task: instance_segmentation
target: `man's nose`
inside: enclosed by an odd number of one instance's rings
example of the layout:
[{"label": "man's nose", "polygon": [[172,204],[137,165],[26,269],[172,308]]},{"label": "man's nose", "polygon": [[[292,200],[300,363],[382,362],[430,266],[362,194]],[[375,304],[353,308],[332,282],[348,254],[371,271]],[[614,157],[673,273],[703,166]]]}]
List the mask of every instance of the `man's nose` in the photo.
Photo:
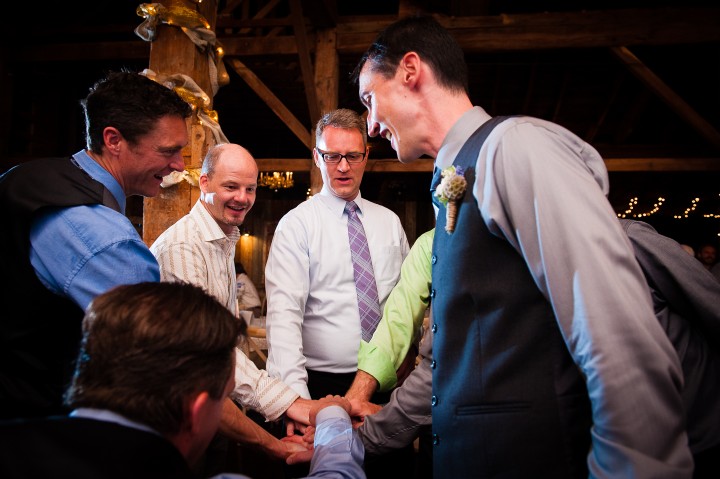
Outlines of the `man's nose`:
[{"label": "man's nose", "polygon": [[369,113],[367,116],[367,126],[368,134],[370,137],[374,137],[378,135],[379,131],[379,124],[373,120],[373,115]]}]

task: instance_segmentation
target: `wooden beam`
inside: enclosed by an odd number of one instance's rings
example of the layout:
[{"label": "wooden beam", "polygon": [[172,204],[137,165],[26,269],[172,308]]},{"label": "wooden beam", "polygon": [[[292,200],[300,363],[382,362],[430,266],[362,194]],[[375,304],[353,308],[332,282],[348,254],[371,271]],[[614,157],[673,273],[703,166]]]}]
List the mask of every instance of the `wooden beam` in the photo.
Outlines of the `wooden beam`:
[{"label": "wooden beam", "polygon": [[619,47],[610,49],[629,69],[632,73],[654,92],[674,111],[701,135],[717,148],[720,149],[720,132],[702,117],[686,102],[677,94],[661,79],[650,69],[646,66],[626,47]]},{"label": "wooden beam", "polygon": [[640,172],[647,171],[661,171],[666,172],[679,171],[720,171],[720,158],[613,158],[609,159],[605,158],[605,163],[609,171],[616,172],[636,171]]},{"label": "wooden beam", "polygon": [[[317,34],[314,87],[321,115],[338,108],[339,80],[339,60],[336,49],[336,28],[320,29]],[[316,194],[322,189],[323,181],[319,168],[310,160],[311,165],[310,184],[311,194]],[[312,126],[313,145],[315,143],[315,122]]]},{"label": "wooden beam", "polygon": [[[613,47],[640,45],[666,45],[720,41],[720,8],[716,7],[698,8],[664,8],[628,9],[571,13],[545,13],[514,15],[459,17],[438,17],[441,23],[451,31],[466,52],[508,51],[519,50]],[[15,61],[82,60],[91,59],[146,58],[148,48],[143,41],[131,42],[75,43],[57,44],[50,39],[44,44],[28,45],[20,44],[12,50]],[[223,23],[221,18],[218,24],[218,39],[226,50],[226,56],[271,55],[298,55],[298,48],[294,36],[264,37],[240,37],[222,34]],[[358,20],[347,17],[339,17],[337,46],[339,54],[359,55],[365,51],[380,31],[395,20],[396,16],[378,16],[371,20]],[[308,45],[314,44],[309,34]]]},{"label": "wooden beam", "polygon": [[300,0],[290,0],[290,4],[293,22],[293,28],[298,48],[298,55],[304,86],[310,117],[311,125],[313,125],[319,120],[320,116],[316,89],[314,83],[314,68],[312,64],[307,33],[306,31],[302,7]]},{"label": "wooden beam", "polygon": [[[189,76],[203,91],[212,93],[210,76],[209,55],[200,51],[185,33],[179,27],[162,24],[158,26],[157,39],[151,43],[149,67],[159,75],[168,75],[183,74]],[[143,240],[149,247],[159,235],[189,211],[199,195],[199,190],[190,188],[187,182],[183,181],[171,187],[161,189],[160,194],[153,198],[145,198],[143,205]],[[194,113],[190,121],[190,143],[183,151],[186,168],[199,167],[213,137],[212,134],[205,134],[205,128],[200,123]],[[164,6],[176,5],[196,9],[213,27],[217,14],[217,0],[209,0],[197,6],[189,0],[165,0]]]},{"label": "wooden beam", "polygon": [[[605,158],[605,163],[609,171],[663,171],[667,172],[678,171],[720,171],[720,158],[681,158],[656,157],[652,158]],[[433,172],[434,159],[419,159],[414,162],[405,164],[401,163],[395,158],[386,158],[382,159],[369,159],[365,172]],[[306,158],[287,159],[271,158],[256,159],[261,171],[283,171],[306,172],[310,171],[310,164]]]},{"label": "wooden beam", "polygon": [[310,150],[312,147],[312,142],[310,134],[308,130],[292,113],[252,71],[238,59],[227,60],[235,71],[288,127],[303,144]]},{"label": "wooden beam", "polygon": [[[673,8],[627,9],[565,13],[546,13],[467,17],[452,17],[436,16],[442,25],[448,28],[466,52],[607,47],[630,45],[664,45],[688,43],[712,42],[720,40],[720,7],[703,8]],[[338,51],[342,54],[362,54],[374,40],[378,32],[393,22],[393,17],[385,20],[339,24]]]}]

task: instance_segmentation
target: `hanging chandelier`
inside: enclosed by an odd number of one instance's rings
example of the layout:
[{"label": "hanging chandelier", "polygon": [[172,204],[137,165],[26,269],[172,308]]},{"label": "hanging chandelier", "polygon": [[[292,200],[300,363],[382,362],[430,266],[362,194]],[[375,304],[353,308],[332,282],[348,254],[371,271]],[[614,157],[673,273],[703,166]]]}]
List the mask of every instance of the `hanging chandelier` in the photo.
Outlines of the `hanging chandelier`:
[{"label": "hanging chandelier", "polygon": [[290,188],[294,186],[293,172],[285,171],[287,172],[261,172],[258,183],[261,186],[270,188],[276,191],[280,189]]}]

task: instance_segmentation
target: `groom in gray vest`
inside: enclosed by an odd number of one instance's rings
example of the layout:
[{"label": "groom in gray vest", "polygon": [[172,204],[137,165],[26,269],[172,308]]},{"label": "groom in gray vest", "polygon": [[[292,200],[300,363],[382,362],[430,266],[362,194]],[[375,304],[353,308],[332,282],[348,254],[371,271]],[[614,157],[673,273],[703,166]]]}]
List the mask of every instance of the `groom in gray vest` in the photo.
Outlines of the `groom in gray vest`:
[{"label": "groom in gray vest", "polygon": [[368,110],[368,134],[389,140],[401,163],[411,162],[424,155],[435,158],[435,177],[431,186],[438,216],[432,256],[432,292],[434,348],[432,405],[435,478],[481,477],[485,478],[692,477],[693,461],[687,445],[681,397],[682,373],[675,351],[654,316],[651,300],[630,244],[606,198],[609,177],[598,151],[559,125],[531,117],[493,118],[468,98],[467,69],[461,49],[450,33],[431,17],[407,17],[387,27],[366,52],[354,72],[362,102]]}]

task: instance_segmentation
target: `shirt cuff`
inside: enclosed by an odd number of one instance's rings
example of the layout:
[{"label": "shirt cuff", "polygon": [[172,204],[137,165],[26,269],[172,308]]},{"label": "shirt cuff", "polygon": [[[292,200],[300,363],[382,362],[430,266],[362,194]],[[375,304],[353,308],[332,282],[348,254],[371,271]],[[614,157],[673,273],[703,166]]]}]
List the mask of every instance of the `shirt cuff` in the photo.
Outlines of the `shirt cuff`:
[{"label": "shirt cuff", "polygon": [[383,349],[361,340],[358,356],[358,369],[362,370],[375,378],[379,382],[379,391],[386,391],[393,388],[397,382],[397,376],[392,359]]}]

